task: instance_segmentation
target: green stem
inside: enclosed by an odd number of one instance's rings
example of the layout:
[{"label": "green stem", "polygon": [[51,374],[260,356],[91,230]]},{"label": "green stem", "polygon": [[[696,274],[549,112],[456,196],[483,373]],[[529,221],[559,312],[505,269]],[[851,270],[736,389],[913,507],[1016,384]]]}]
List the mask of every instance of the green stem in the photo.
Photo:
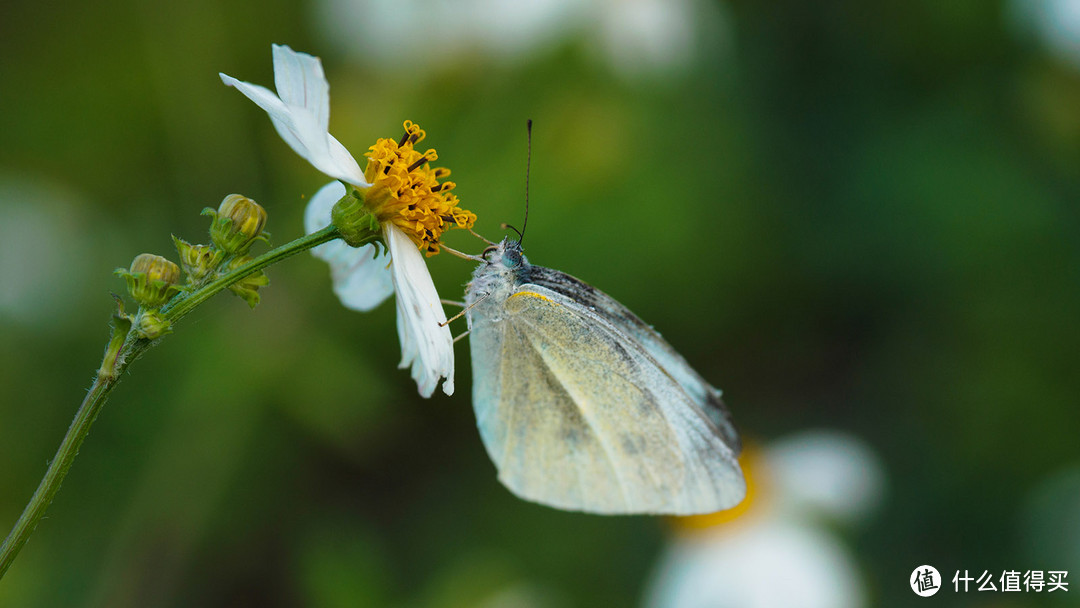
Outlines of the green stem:
[{"label": "green stem", "polygon": [[2,577],[32,533],[57,492],[93,422],[106,401],[107,394],[116,386],[116,382],[99,373],[79,408],[67,432],[37,489],[9,534],[0,548],[0,577]]},{"label": "green stem", "polygon": [[[137,336],[129,321],[121,317],[114,321],[114,331],[100,369],[37,489],[0,548],[0,577],[1,579],[34,530],[59,489],[94,421],[127,366],[157,342]],[[295,240],[262,255],[190,293],[178,295],[162,309],[161,313],[170,323],[174,323],[211,297],[235,282],[276,262],[339,237],[340,233],[333,225]],[[373,232],[365,241],[375,240],[379,235]]]}]

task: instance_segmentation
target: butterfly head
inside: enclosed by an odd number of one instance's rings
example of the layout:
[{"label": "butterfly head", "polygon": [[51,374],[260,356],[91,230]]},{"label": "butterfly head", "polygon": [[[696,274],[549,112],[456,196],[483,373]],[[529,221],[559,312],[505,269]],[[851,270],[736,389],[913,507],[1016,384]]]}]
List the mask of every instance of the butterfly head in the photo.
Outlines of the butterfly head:
[{"label": "butterfly head", "polygon": [[487,266],[492,267],[496,267],[494,269],[506,271],[515,271],[524,266],[529,265],[522,251],[520,241],[505,238],[500,243],[491,246],[484,250],[482,256]]}]

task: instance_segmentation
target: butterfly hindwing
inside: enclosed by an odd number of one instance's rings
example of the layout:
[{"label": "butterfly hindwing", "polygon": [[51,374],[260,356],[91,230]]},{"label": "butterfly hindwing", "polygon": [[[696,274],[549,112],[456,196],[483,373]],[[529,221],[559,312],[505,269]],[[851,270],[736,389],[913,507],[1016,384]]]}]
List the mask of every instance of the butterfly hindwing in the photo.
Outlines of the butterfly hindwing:
[{"label": "butterfly hindwing", "polygon": [[504,302],[499,320],[473,329],[472,340],[474,365],[491,366],[498,371],[477,376],[473,397],[482,437],[505,485],[522,497],[561,508],[606,513],[699,513],[731,507],[741,499],[746,489],[732,450],[683,383],[634,338],[612,323],[609,315],[598,313],[557,291],[539,284],[524,284]]}]

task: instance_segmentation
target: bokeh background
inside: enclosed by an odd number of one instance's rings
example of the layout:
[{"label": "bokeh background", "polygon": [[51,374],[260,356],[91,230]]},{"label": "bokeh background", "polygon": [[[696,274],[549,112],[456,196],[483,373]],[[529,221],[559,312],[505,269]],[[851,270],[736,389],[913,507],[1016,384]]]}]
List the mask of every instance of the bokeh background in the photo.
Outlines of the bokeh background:
[{"label": "bokeh background", "polygon": [[[847,558],[835,570],[856,581],[839,605],[908,606],[912,568],[932,563],[947,577],[939,606],[1077,605],[1080,593],[954,593],[949,582],[954,571],[1065,570],[1080,578],[1080,3],[1066,0],[752,2],[744,0],[429,0],[55,1],[12,0],[0,6],[0,525],[6,531],[36,486],[100,360],[119,279],[109,273],[142,251],[173,255],[170,232],[197,242],[208,224],[197,212],[237,191],[266,206],[276,244],[300,235],[305,200],[327,180],[281,142],[264,113],[218,79],[217,72],[271,86],[271,42],[321,56],[331,85],[331,131],[357,155],[379,136],[397,137],[405,118],[421,123],[488,239],[524,216],[525,118],[535,119],[527,250],[532,262],[561,269],[601,287],[653,324],[724,394],[753,453],[815,429],[860,445],[849,463],[873,480],[858,525],[811,514],[803,519]],[[55,504],[0,586],[3,607],[250,606],[553,607],[667,605],[660,565],[682,543],[723,541],[782,502],[781,491],[758,493],[744,511],[708,532],[698,524],[645,517],[607,518],[559,512],[518,500],[499,485],[474,428],[467,343],[458,343],[458,394],[422,400],[399,362],[392,304],[362,316],[336,303],[325,264],[305,254],[272,268],[262,304],[254,311],[228,293],[215,297],[133,367],[98,420]],[[441,295],[455,299],[472,272],[469,262],[440,255],[429,262]],[[792,586],[791,555],[763,552],[767,559],[744,578]],[[449,244],[475,253],[482,244],[466,233],[452,233]],[[699,606],[770,605],[704,595]],[[840,466],[840,500],[854,490]]]}]

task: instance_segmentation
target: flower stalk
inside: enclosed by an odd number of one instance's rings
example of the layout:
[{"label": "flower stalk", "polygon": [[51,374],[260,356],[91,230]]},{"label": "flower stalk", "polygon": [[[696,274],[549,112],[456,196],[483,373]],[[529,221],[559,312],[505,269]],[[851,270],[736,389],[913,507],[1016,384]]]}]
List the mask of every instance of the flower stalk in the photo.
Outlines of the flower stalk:
[{"label": "flower stalk", "polygon": [[[36,527],[58,491],[92,425],[127,367],[156,343],[156,339],[147,338],[123,311],[121,303],[120,313],[114,316],[111,336],[100,367],[68,430],[37,489],[0,548],[0,578],[2,578]],[[171,326],[215,294],[279,261],[340,237],[338,229],[331,225],[267,252],[235,268],[195,290],[175,296],[161,308],[158,315]],[[371,242],[381,235],[376,231],[372,231],[360,241]],[[137,318],[145,311],[141,308]]]},{"label": "flower stalk", "polygon": [[[98,373],[37,490],[0,548],[1,579],[49,506],[106,399],[130,364],[172,330],[175,323],[215,294],[227,288],[254,308],[260,300],[259,289],[270,282],[261,269],[305,250],[330,263],[335,292],[348,308],[367,312],[392,295],[396,297],[402,358],[398,368],[410,368],[420,394],[428,398],[441,382],[444,394],[453,395],[454,361],[453,342],[442,305],[423,258],[439,253],[442,233],[452,228],[471,229],[476,215],[460,207],[448,169],[430,166],[439,157],[433,148],[421,153],[413,147],[426,138],[423,129],[406,120],[402,139],[380,139],[368,150],[366,170],[328,131],[329,90],[319,58],[276,45],[273,51],[277,92],[221,74],[224,84],[233,86],[268,113],[276,129],[295,152],[336,181],[324,186],[310,201],[304,216],[308,235],[252,259],[248,250],[256,240],[265,240],[266,211],[253,200],[238,194],[228,195],[217,208],[203,211],[212,218],[210,233],[212,244],[192,244],[174,235],[180,265],[153,254],[139,254],[128,269],[118,269],[139,309],[132,315],[125,314],[121,301],[113,322],[113,332]],[[379,240],[388,261],[380,257]]]}]

